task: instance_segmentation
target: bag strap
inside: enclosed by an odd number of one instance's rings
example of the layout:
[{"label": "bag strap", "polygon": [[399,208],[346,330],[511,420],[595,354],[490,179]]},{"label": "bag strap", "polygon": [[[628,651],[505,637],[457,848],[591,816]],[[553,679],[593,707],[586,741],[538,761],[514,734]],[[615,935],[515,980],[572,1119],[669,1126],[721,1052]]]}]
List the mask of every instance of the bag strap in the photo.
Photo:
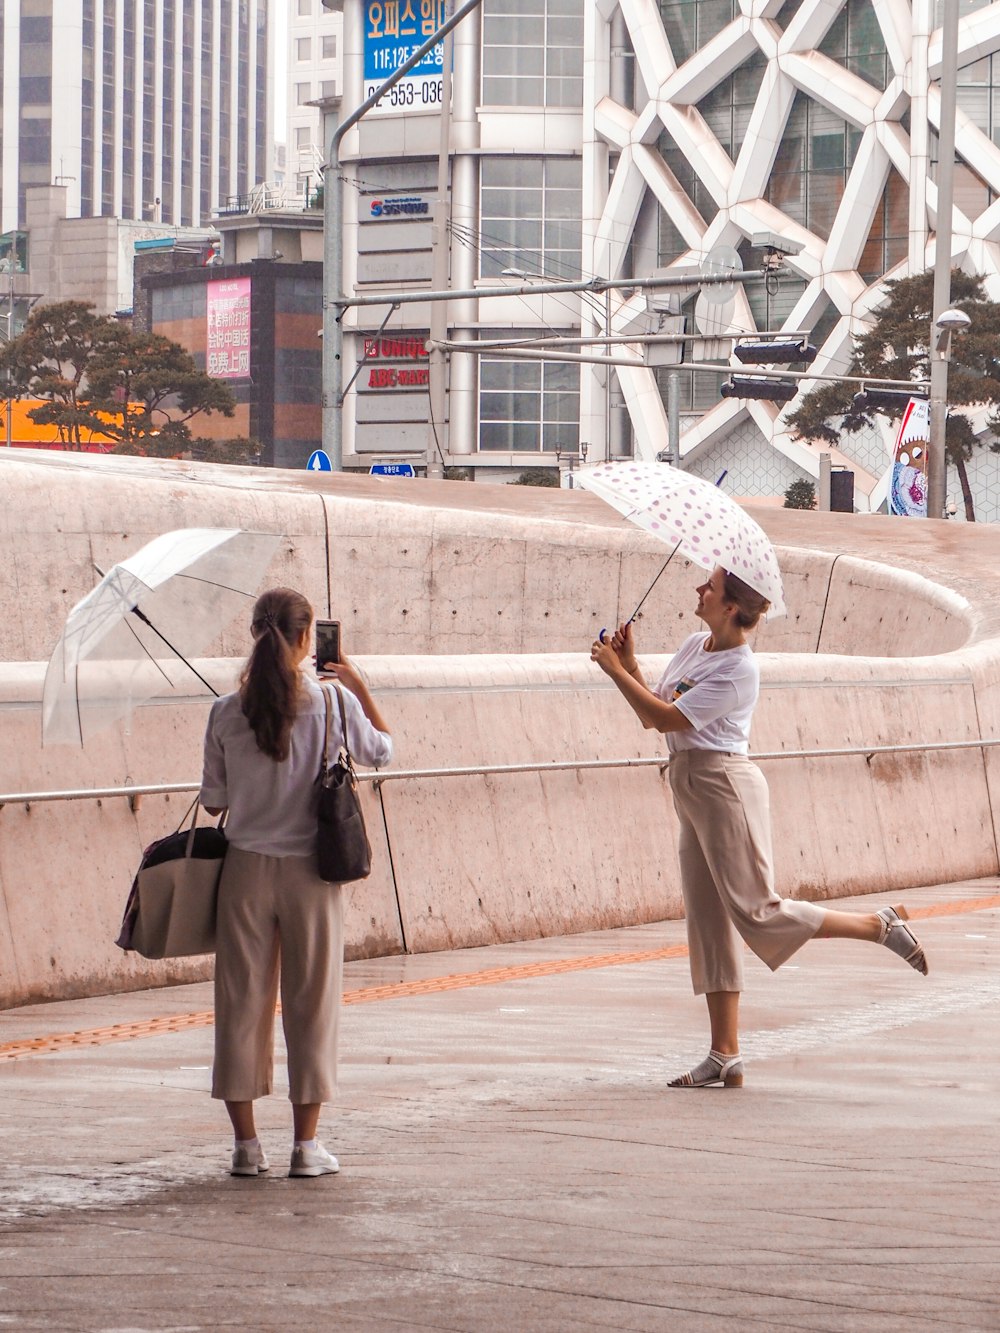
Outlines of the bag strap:
[{"label": "bag strap", "polygon": [[200,801],[196,796],[195,800],[184,818],[193,812],[185,850],[185,856],[190,858],[192,854],[200,807]]},{"label": "bag strap", "polygon": [[330,689],[335,688],[338,699],[343,739],[341,748],[345,759],[346,766],[353,771],[353,763],[349,748],[347,725],[343,693],[343,688],[338,682],[334,682],[332,686],[324,684],[322,688],[324,697],[326,721],[324,749],[323,754],[323,772],[328,771],[332,732],[332,714],[330,698]]},{"label": "bag strap", "polygon": [[[182,829],[185,821],[191,816],[191,825],[185,847],[185,856],[190,858],[192,854],[199,813],[201,808],[200,796],[197,796],[182,818],[178,827],[178,833]],[[220,831],[224,829],[228,814],[228,807],[222,811],[216,826]]]}]

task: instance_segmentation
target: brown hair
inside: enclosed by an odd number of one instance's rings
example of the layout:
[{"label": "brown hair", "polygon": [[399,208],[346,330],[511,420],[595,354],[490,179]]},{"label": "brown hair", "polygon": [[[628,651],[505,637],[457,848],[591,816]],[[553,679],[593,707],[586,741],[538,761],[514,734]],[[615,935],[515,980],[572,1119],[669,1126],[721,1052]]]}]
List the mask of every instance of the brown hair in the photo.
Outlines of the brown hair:
[{"label": "brown hair", "polygon": [[255,604],[251,622],[254,645],[241,677],[239,692],[242,710],[254,734],[259,750],[278,762],[284,761],[289,755],[291,730],[297,713],[300,679],[293,651],[310,628],[313,620],[312,607],[305,597],[293,589],[280,587],[265,592]]},{"label": "brown hair", "polygon": [[744,629],[754,628],[760,619],[770,608],[770,601],[730,571],[724,571],[723,595],[725,600],[735,605],[737,609],[737,623]]}]

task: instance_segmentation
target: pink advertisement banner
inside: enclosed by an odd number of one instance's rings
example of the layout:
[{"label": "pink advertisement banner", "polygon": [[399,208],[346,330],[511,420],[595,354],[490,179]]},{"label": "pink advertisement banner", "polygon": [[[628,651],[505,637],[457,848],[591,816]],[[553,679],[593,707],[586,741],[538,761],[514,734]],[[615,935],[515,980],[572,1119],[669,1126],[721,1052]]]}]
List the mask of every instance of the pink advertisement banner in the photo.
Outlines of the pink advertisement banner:
[{"label": "pink advertisement banner", "polygon": [[210,281],[207,285],[207,348],[206,373],[215,378],[246,378],[250,376],[251,278]]}]

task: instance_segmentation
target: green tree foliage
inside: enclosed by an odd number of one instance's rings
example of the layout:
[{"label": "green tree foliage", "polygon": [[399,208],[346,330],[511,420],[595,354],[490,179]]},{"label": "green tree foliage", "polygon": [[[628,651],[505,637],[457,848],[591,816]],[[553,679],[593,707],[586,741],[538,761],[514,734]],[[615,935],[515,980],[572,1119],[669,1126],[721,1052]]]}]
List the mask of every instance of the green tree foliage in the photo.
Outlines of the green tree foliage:
[{"label": "green tree foliage", "polygon": [[784,494],[784,507],[792,509],[813,510],[816,506],[816,489],[814,483],[806,479],[797,479],[787,488]]},{"label": "green tree foliage", "polygon": [[172,457],[189,449],[192,434],[187,422],[202,414],[235,415],[235,401],[228,386],[198,370],[190,354],[175,342],[155,334],[134,331],[116,319],[97,315],[90,303],[64,302],[36,308],[29,316],[24,332],[3,349],[0,367],[9,370],[15,396],[46,400],[28,414],[35,423],[54,425],[64,446],[81,449],[87,432],[103,434],[114,442],[114,452]]},{"label": "green tree foliage", "polygon": [[[933,303],[933,271],[886,282],[887,301],[875,314],[870,329],[855,341],[853,360],[846,374],[898,380],[929,379],[930,363],[928,346]],[[987,424],[993,435],[1000,435],[1000,304],[987,298],[982,278],[952,271],[951,305],[967,312],[972,323],[967,331],[953,335],[947,394],[951,405],[989,405],[992,409]],[[903,409],[856,412],[852,400],[859,384],[824,383],[803,397],[787,421],[796,438],[836,444],[842,433],[852,433],[873,424],[875,412],[898,419]],[[946,429],[946,457],[959,476],[969,522],[975,518],[966,465],[980,442],[967,414],[950,409]],[[994,452],[1000,452],[1000,441],[994,440],[987,445]]]},{"label": "green tree foliage", "polygon": [[93,413],[87,401],[86,374],[92,358],[100,352],[107,340],[117,336],[117,322],[97,317],[90,303],[69,301],[38,307],[30,313],[24,331],[0,349],[0,364],[14,397],[46,400],[28,414],[38,424],[55,426],[61,443],[70,448],[82,448],[84,430],[92,429]]},{"label": "green tree foliage", "polygon": [[527,468],[518,475],[511,484],[540,487],[559,487],[561,483],[558,470],[538,467],[534,468]]}]

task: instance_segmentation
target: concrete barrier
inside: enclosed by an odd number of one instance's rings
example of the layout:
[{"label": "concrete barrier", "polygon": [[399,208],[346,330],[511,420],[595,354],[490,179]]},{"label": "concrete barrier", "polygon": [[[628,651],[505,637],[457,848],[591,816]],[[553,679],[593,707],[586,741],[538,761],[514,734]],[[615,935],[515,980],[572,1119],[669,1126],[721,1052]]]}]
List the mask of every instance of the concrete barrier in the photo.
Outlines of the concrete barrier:
[{"label": "concrete barrier", "polygon": [[[681,915],[673,814],[664,771],[657,766],[394,780],[363,791],[376,857],[372,877],[348,892],[347,951],[353,957],[460,947],[657,920]],[[978,749],[923,755],[763,760],[772,794],[777,880],[781,893],[816,899],[999,873],[991,793],[998,771]],[[141,847],[177,823],[187,797],[142,796],[135,811],[125,798],[6,805],[0,815],[0,1006],[195,979],[210,974],[210,959],[153,963],[123,956],[111,943]],[[384,657],[360,661],[392,724],[401,770],[663,756],[663,739],[640,729],[616,691],[583,655]],[[977,682],[996,712],[997,684],[953,655],[905,662],[763,654],[763,689],[753,732],[756,751],[785,752],[979,737]],[[128,732],[111,733],[89,755],[37,749],[42,666],[0,667],[0,705],[5,741],[20,758],[7,791],[114,785],[127,773],[135,784],[195,780],[208,699],[193,695],[140,707]],[[198,663],[218,689],[232,685],[232,662]],[[648,679],[657,677],[667,657],[642,659]]]},{"label": "concrete barrier", "polygon": [[[344,476],[320,481],[312,474],[55,454],[42,459],[13,450],[0,456],[7,508],[0,522],[0,563],[8,575],[0,601],[0,662],[47,660],[65,614],[95,584],[95,566],[105,569],[165,530],[188,526],[238,527],[283,534],[286,540],[268,572],[268,583],[294,585],[310,599],[320,614],[340,618],[348,653],[537,653],[584,651],[600,629],[630,615],[667,559],[664,545],[585,492],[538,492],[534,488]],[[867,558],[867,553],[784,545],[777,534],[790,614],[762,625],[755,644],[764,651],[908,654],[948,650],[968,641],[972,626],[964,599],[923,573],[918,577]],[[642,612],[642,639],[648,645],[670,644],[697,627],[692,591],[704,573],[680,558],[672,562]],[[236,656],[245,651],[245,626],[236,621],[204,650],[210,656]],[[774,510],[757,516],[774,524]]]},{"label": "concrete barrier", "polygon": [[[287,539],[266,580],[299,586],[322,612],[337,614],[391,720],[401,769],[662,757],[663,739],[643,731],[584,651],[599,628],[630,612],[664,561],[664,549],[589,496],[451,483],[401,483],[107,459],[24,459],[0,456],[7,502],[0,526],[0,547],[9,572],[0,601],[0,794],[197,780],[208,701],[195,679],[137,709],[131,722],[100,734],[85,751],[39,748],[43,667],[66,611],[93,584],[93,563],[104,567],[175,526],[239,526],[283,533]],[[1000,796],[1000,758],[979,748],[924,754],[809,757],[820,750],[990,738],[1000,732],[1000,536],[932,524],[760,511],[781,555],[790,614],[756,633],[764,686],[754,725],[754,751],[807,755],[763,760],[771,787],[779,890],[816,899],[998,873],[995,796]],[[375,860],[372,877],[348,890],[348,952],[352,957],[478,944],[660,919],[680,915],[673,813],[662,767],[412,779],[364,789]],[[7,804],[0,812],[0,1006],[203,978],[212,960],[148,963],[121,955],[111,942],[142,847],[175,825],[188,800],[175,796]],[[673,644],[694,627],[692,588],[701,572],[674,561],[651,599],[639,630],[643,648]],[[219,690],[232,688],[247,627],[227,626],[200,668]],[[653,679],[667,658],[643,659]]]}]

